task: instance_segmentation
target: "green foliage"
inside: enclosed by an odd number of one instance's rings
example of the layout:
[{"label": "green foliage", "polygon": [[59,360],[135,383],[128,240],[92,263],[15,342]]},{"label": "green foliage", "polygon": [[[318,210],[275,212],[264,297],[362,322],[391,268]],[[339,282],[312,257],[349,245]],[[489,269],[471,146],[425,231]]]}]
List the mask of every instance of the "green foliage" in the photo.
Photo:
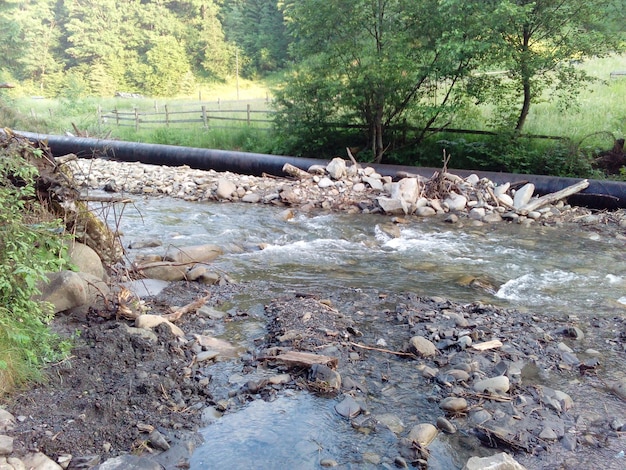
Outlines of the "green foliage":
[{"label": "green foliage", "polygon": [[328,131],[334,124],[358,126],[362,129],[361,145],[369,149],[372,160],[380,162],[387,150],[392,151],[394,147],[420,143],[431,127],[444,126],[464,100],[455,90],[462,79],[470,73],[484,53],[482,17],[485,13],[475,4],[454,0],[417,2],[406,0],[372,2],[368,0],[327,2],[322,0],[286,3],[284,13],[292,39],[292,54],[299,61],[296,73],[278,94],[278,108],[280,115],[277,124],[296,145],[326,140]]},{"label": "green foliage", "polygon": [[616,49],[618,40],[616,35],[603,29],[603,19],[613,0],[547,0],[539,2],[532,0],[481,0],[484,6],[489,8],[491,12],[485,19],[485,41],[492,46],[483,66],[500,69],[502,74],[487,74],[476,76],[468,81],[467,91],[479,101],[487,101],[497,105],[497,124],[520,133],[524,127],[532,106],[544,100],[559,102],[564,110],[573,105],[580,92],[592,77],[576,64],[582,59],[592,57],[600,57]]},{"label": "green foliage", "polygon": [[34,377],[39,365],[58,358],[67,351],[67,344],[62,344],[46,325],[53,318],[49,307],[33,299],[39,293],[38,284],[46,279],[46,272],[57,271],[67,265],[63,240],[59,235],[60,221],[45,222],[37,221],[36,215],[40,210],[36,201],[34,184],[37,170],[16,155],[4,155],[0,160],[0,250],[0,355],[0,377],[8,380],[8,375],[16,382]]}]

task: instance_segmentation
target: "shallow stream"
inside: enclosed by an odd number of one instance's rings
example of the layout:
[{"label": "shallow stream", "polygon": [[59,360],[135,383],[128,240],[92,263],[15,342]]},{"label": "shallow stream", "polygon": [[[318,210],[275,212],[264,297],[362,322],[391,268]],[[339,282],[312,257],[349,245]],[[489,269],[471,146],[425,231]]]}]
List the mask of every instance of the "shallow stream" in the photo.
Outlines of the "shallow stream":
[{"label": "shallow stream", "polygon": [[[214,262],[212,267],[241,282],[261,280],[285,290],[329,292],[345,289],[376,289],[382,292],[412,292],[420,296],[439,296],[463,303],[478,301],[531,312],[550,318],[571,318],[583,329],[595,318],[623,316],[626,311],[626,254],[623,241],[588,230],[527,227],[503,223],[481,226],[453,225],[432,219],[407,218],[406,224],[393,224],[390,218],[377,215],[309,214],[296,212],[294,217],[285,221],[282,208],[261,205],[222,203],[192,203],[167,198],[139,200],[126,207],[120,225],[125,244],[142,239],[160,239],[164,245],[147,251],[162,254],[168,244],[181,246],[211,243],[226,247],[229,251]],[[195,452],[190,468],[320,468],[320,460],[327,457],[336,459],[342,468],[380,468],[368,454],[383,455],[394,439],[378,435],[375,439],[353,430],[349,422],[334,412],[335,400],[290,390],[271,402],[257,400],[236,413],[227,414],[202,431],[206,443]],[[476,454],[476,449],[468,449],[463,456],[450,449],[449,437],[439,438],[431,445],[430,469],[460,469],[468,455]],[[263,325],[256,314],[248,327],[239,323],[222,331],[223,338],[247,343],[262,335]],[[232,309],[261,309],[277,292],[246,292],[232,305]],[[610,352],[602,359],[606,379],[626,377],[623,353]],[[561,383],[577,404],[606,414],[603,403],[584,403],[572,384]],[[619,468],[619,447],[600,454],[589,453],[590,458],[606,459],[605,468]],[[416,398],[400,385],[394,393],[395,399],[410,402]],[[604,339],[600,334],[584,346],[601,350]],[[228,364],[220,363],[225,378],[230,373]],[[615,338],[615,332],[606,331],[607,338]],[[422,421],[430,420],[426,410]]]}]

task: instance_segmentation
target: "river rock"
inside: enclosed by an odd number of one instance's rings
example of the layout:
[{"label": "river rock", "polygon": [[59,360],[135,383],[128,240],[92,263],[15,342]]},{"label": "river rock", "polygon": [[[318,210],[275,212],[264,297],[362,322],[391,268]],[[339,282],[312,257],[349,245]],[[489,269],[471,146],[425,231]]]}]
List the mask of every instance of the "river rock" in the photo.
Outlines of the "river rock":
[{"label": "river rock", "polygon": [[392,431],[393,433],[398,434],[402,433],[404,430],[404,425],[401,420],[397,415],[390,413],[387,413],[376,416],[376,420],[384,425]]},{"label": "river rock", "polygon": [[102,280],[106,280],[108,276],[101,260],[96,251],[84,244],[76,242],[72,242],[69,247],[68,253],[71,263],[76,267],[79,272],[84,272],[92,275]]},{"label": "river rock", "polygon": [[361,407],[356,400],[347,394],[342,401],[336,404],[334,408],[338,414],[346,418],[353,418],[357,416],[361,411]]},{"label": "river rock", "polygon": [[377,191],[381,191],[384,189],[382,180],[379,178],[371,176],[367,176],[362,179],[364,183],[368,184],[372,189]]},{"label": "river rock", "polygon": [[430,217],[435,215],[437,211],[433,208],[428,206],[422,206],[417,208],[415,212],[416,215],[422,217]]},{"label": "river rock", "polygon": [[323,364],[316,363],[311,365],[308,374],[308,380],[312,382],[317,382],[322,383],[332,391],[340,391],[342,382],[341,376],[338,372]]},{"label": "river rock", "polygon": [[408,438],[410,441],[417,443],[424,448],[428,446],[437,437],[438,433],[437,428],[433,425],[429,423],[422,423],[414,426],[409,433]]},{"label": "river rock", "polygon": [[437,349],[435,345],[431,341],[426,338],[419,336],[415,336],[410,339],[410,346],[414,353],[421,357],[429,357],[433,356],[437,354]]},{"label": "river rock", "polygon": [[513,205],[516,209],[520,209],[529,202],[534,192],[535,188],[534,184],[530,183],[527,183],[516,191],[513,200]]},{"label": "river rock", "polygon": [[464,210],[467,204],[467,199],[465,196],[458,194],[453,191],[451,191],[447,198],[443,201],[448,207],[450,211],[459,211]]},{"label": "river rock", "polygon": [[29,453],[21,457],[21,460],[25,467],[29,469],[44,470],[63,470],[63,468],[41,452],[32,452],[34,453]]},{"label": "river rock", "polygon": [[110,292],[108,285],[101,279],[90,274],[70,271],[62,271],[48,274],[49,282],[41,288],[41,294],[36,297],[38,300],[48,302],[52,304],[54,313],[88,305],[94,305]]},{"label": "river rock", "polygon": [[526,470],[526,468],[517,462],[512,456],[507,453],[502,452],[488,457],[472,457],[468,460],[462,470]]},{"label": "river rock", "polygon": [[179,263],[199,263],[212,261],[222,254],[223,252],[222,248],[213,244],[207,244],[203,245],[178,247],[169,247],[164,256],[164,260]]},{"label": "river rock", "polygon": [[436,427],[440,430],[448,434],[453,434],[457,432],[457,429],[455,425],[446,418],[444,417],[438,417],[436,421]]},{"label": "river rock", "polygon": [[94,468],[94,470],[130,470],[128,469],[137,470],[163,470],[163,467],[158,463],[148,458],[134,455],[132,454],[126,454],[107,460],[101,464]]},{"label": "river rock", "polygon": [[381,196],[376,199],[378,204],[385,213],[390,214],[408,214],[409,210],[406,201],[400,198],[392,198],[384,196]]},{"label": "river rock", "polygon": [[418,182],[416,178],[404,178],[396,183],[391,183],[390,194],[391,198],[397,198],[402,199],[409,205],[415,204],[419,196],[419,186]]},{"label": "river rock", "polygon": [[159,325],[163,323],[167,325],[175,336],[180,337],[184,337],[184,332],[180,328],[161,316],[157,315],[147,314],[138,316],[135,320],[135,325],[137,328],[150,329],[154,328]]},{"label": "river rock", "polygon": [[165,438],[159,431],[155,429],[149,434],[148,439],[149,442],[153,448],[165,451],[169,450],[170,445]]},{"label": "river rock", "polygon": [[5,456],[11,454],[13,451],[13,438],[9,436],[5,435],[0,435],[0,456]]},{"label": "river rock", "polygon": [[326,170],[331,178],[335,180],[339,180],[347,175],[347,169],[345,160],[337,157],[337,158],[332,159],[326,167]]},{"label": "river rock", "polygon": [[201,412],[201,421],[204,426],[206,426],[214,422],[222,417],[223,413],[219,411],[213,406],[208,406]]},{"label": "river rock", "polygon": [[496,377],[480,380],[474,383],[473,387],[476,392],[483,393],[487,392],[490,393],[504,393],[508,392],[510,385],[509,378],[506,376],[498,376]]},{"label": "river rock", "polygon": [[0,432],[10,431],[15,428],[16,421],[15,417],[9,412],[1,408],[0,409]]},{"label": "river rock", "polygon": [[174,262],[155,262],[153,263],[147,263],[136,267],[136,270],[146,277],[166,282],[171,282],[185,280],[187,272],[185,266],[181,266],[180,263]]},{"label": "river rock", "polygon": [[231,199],[237,188],[235,184],[228,179],[224,178],[219,178],[217,182],[216,194],[217,198],[222,199]]},{"label": "river rock", "polygon": [[625,378],[610,385],[610,390],[623,400],[626,400],[626,378]]},{"label": "river rock", "polygon": [[239,348],[224,340],[205,335],[195,334],[194,337],[197,343],[208,351],[217,351],[221,356],[225,357],[229,357],[233,358],[239,355],[240,348]]},{"label": "river rock", "polygon": [[468,404],[466,399],[461,397],[446,397],[441,401],[439,405],[442,410],[453,413],[463,411],[468,408]]},{"label": "river rock", "polygon": [[470,210],[469,214],[469,218],[473,220],[478,220],[478,221],[482,220],[485,216],[486,212],[485,208],[480,207],[480,208],[475,207]]}]

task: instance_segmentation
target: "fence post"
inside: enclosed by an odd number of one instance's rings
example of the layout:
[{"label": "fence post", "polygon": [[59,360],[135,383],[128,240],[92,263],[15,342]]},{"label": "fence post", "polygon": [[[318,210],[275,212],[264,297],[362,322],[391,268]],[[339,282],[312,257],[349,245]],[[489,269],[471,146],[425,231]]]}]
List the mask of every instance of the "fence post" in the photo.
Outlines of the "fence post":
[{"label": "fence post", "polygon": [[119,127],[119,113],[116,107],[114,110],[116,122],[116,126]]},{"label": "fence post", "polygon": [[169,127],[169,117],[168,106],[166,105],[164,105],[165,115],[165,119],[166,127]]},{"label": "fence post", "polygon": [[154,109],[157,114],[158,112],[158,103],[155,99],[154,104]]},{"label": "fence post", "polygon": [[221,110],[221,102],[219,97],[218,96],[217,103],[218,110]]},{"label": "fence post", "polygon": [[139,115],[137,107],[134,107],[135,119],[135,131],[137,132],[139,128]]},{"label": "fence post", "polygon": [[102,125],[102,112],[100,104],[98,104],[97,109],[97,118],[98,126],[101,127]]},{"label": "fence post", "polygon": [[249,103],[247,105],[247,125],[250,126],[250,125],[251,107]]},{"label": "fence post", "polygon": [[205,129],[208,129],[208,120],[206,110],[206,106],[204,105],[202,105],[202,114],[203,124]]}]

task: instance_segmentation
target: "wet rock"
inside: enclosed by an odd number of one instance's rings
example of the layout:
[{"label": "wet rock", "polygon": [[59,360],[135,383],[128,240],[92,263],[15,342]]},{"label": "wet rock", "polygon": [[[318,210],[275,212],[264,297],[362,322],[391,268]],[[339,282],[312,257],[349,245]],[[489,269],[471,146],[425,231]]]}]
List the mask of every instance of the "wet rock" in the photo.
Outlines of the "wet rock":
[{"label": "wet rock", "polygon": [[407,204],[403,199],[386,197],[387,196],[381,196],[376,199],[378,204],[381,208],[386,214],[408,214],[409,210]]},{"label": "wet rock", "polygon": [[468,404],[466,399],[461,397],[447,397],[442,400],[439,405],[441,409],[447,412],[454,413],[463,411],[468,408]]},{"label": "wet rock", "polygon": [[204,426],[206,426],[212,423],[221,418],[223,414],[219,411],[213,406],[207,406],[202,412],[201,417],[201,421]]},{"label": "wet rock", "polygon": [[199,263],[212,261],[214,260],[223,253],[223,249],[217,245],[211,244],[202,245],[179,247],[169,247],[165,253],[164,260],[179,263]]},{"label": "wet rock", "polygon": [[334,408],[337,413],[342,416],[350,419],[356,417],[361,411],[361,407],[355,399],[348,395],[346,395],[341,402],[337,403]]},{"label": "wet rock", "polygon": [[401,420],[397,415],[389,413],[384,413],[386,414],[377,415],[376,418],[377,421],[384,425],[396,434],[401,434],[404,430],[404,425]]},{"label": "wet rock", "polygon": [[504,452],[487,457],[472,457],[468,460],[462,470],[526,470],[525,467],[520,464],[509,454]]},{"label": "wet rock", "polygon": [[469,418],[471,422],[477,425],[483,424],[484,423],[492,419],[492,416],[490,412],[484,409],[480,409],[470,413]]},{"label": "wet rock", "polygon": [[326,391],[339,391],[341,388],[341,376],[338,372],[323,364],[312,364],[308,374],[308,381],[315,383],[322,384]]},{"label": "wet rock", "polygon": [[336,460],[328,458],[326,458],[320,460],[320,466],[329,468],[330,467],[334,467],[338,466],[338,462]]},{"label": "wet rock", "polygon": [[415,216],[416,215],[420,217],[430,217],[435,215],[436,214],[436,210],[431,207],[425,206],[421,207],[418,207],[415,212]]},{"label": "wet rock", "polygon": [[507,376],[499,376],[490,378],[477,381],[473,384],[473,388],[476,392],[483,393],[504,393],[508,392],[510,385],[509,380]]},{"label": "wet rock", "polygon": [[435,345],[431,341],[426,338],[419,336],[413,336],[410,340],[410,346],[413,352],[420,357],[429,357],[437,355],[437,349]]},{"label": "wet rock", "polygon": [[163,467],[158,463],[148,458],[129,454],[127,455],[123,455],[107,460],[93,469],[96,470],[126,470],[130,469],[135,470],[163,470]]},{"label": "wet rock", "polygon": [[159,450],[166,451],[170,448],[170,445],[165,438],[159,431],[155,429],[148,435],[148,440],[152,447]]},{"label": "wet rock", "polygon": [[424,448],[428,447],[437,436],[438,435],[438,431],[436,427],[429,423],[422,423],[414,426],[409,433],[408,438],[409,440],[418,444]]},{"label": "wet rock", "polygon": [[187,272],[185,267],[176,262],[171,263],[165,262],[156,262],[138,265],[136,269],[145,277],[167,282],[171,282],[185,280]]},{"label": "wet rock", "polygon": [[436,421],[436,426],[437,428],[445,433],[449,434],[453,434],[457,432],[457,429],[455,425],[446,418],[444,417],[438,417]]}]

